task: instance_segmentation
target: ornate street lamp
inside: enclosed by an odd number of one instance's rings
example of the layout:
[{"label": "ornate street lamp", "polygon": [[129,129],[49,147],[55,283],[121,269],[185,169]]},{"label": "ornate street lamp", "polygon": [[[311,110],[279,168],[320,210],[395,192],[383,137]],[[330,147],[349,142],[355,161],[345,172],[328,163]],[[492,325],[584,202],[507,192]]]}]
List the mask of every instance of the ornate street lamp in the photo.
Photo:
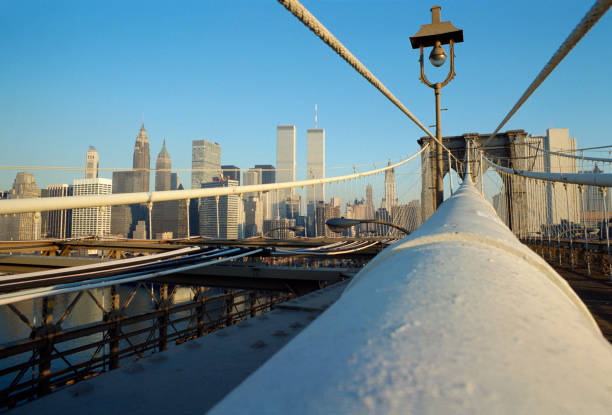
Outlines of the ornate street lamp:
[{"label": "ornate street lamp", "polygon": [[369,223],[380,224],[395,228],[407,234],[411,232],[404,228],[390,222],[380,220],[370,219],[350,219],[341,217],[339,218],[333,218],[326,221],[326,225],[329,227],[332,232],[341,233],[347,229],[354,226],[361,224],[367,224]]},{"label": "ornate street lamp", "polygon": [[[413,49],[420,48],[420,80],[429,87],[434,89],[435,93],[436,119],[436,136],[439,142],[436,145],[436,156],[434,166],[436,170],[435,179],[435,208],[437,209],[443,201],[443,167],[442,146],[439,144],[442,140],[440,117],[440,94],[441,88],[449,83],[455,77],[454,66],[454,44],[463,42],[463,31],[457,28],[449,21],[440,22],[440,6],[434,6],[431,8],[432,18],[432,23],[423,25],[415,35],[409,38]],[[447,57],[446,53],[442,46],[449,44],[450,66],[449,73],[444,81],[440,83],[431,83],[427,78],[424,71],[423,47],[432,47],[429,59],[433,66],[438,67],[444,65]]]}]

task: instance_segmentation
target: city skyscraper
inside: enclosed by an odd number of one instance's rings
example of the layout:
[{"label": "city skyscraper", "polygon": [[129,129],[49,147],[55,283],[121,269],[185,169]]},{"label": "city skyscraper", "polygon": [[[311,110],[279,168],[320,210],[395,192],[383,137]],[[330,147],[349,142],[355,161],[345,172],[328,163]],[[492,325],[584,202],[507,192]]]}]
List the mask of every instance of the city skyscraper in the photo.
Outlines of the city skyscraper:
[{"label": "city skyscraper", "polygon": [[[0,215],[0,240],[33,240],[40,239],[41,233],[41,215],[37,213],[18,213],[20,214]],[[7,199],[18,199],[39,197],[41,193],[37,186],[33,173],[23,172],[18,172],[12,186],[7,195]]]},{"label": "city skyscraper", "polygon": [[[291,182],[296,180],[296,127],[293,125],[279,125],[277,128],[277,161],[276,165],[277,171],[276,178],[278,183],[285,182]],[[283,189],[278,192],[279,199],[284,200],[288,195],[292,193],[291,189]]]},{"label": "city skyscraper", "polygon": [[213,182],[213,178],[218,178],[221,173],[221,146],[217,143],[213,143],[206,140],[192,140],[192,170],[191,189],[197,189],[201,188],[201,183]]},{"label": "city skyscraper", "polygon": [[155,184],[155,191],[166,191],[172,189],[171,182],[171,159],[166,147],[166,141],[164,137],[163,145],[157,157],[156,163]]},{"label": "city skyscraper", "polygon": [[262,184],[262,170],[257,168],[250,168],[250,169],[244,172],[243,175],[243,183],[245,186],[248,185],[255,185]]},{"label": "city skyscraper", "polygon": [[[59,238],[63,239],[71,236],[72,209],[66,209],[64,210],[59,210],[43,212],[43,233],[46,238]],[[49,185],[41,195],[43,197],[59,197],[72,196],[73,188],[67,184],[57,184],[53,185]]]},{"label": "city skyscraper", "polygon": [[99,158],[98,153],[94,146],[90,146],[86,154],[86,163],[85,178],[98,178]]},{"label": "city skyscraper", "polygon": [[[102,208],[96,207],[72,209],[72,237],[99,236],[103,236],[109,234],[111,229],[111,207],[107,206]],[[112,192],[112,180],[104,178],[87,178],[83,179],[75,179],[73,183],[73,196],[90,195],[110,195]]]},{"label": "city skyscraper", "polygon": [[254,168],[257,169],[261,169],[262,173],[262,177],[261,184],[277,183],[276,182],[276,174],[275,167],[272,165],[255,165]]},{"label": "city skyscraper", "polygon": [[241,172],[240,168],[234,165],[222,165],[221,168],[223,178],[228,178],[232,180],[236,180],[238,183],[239,186],[241,181],[240,178]]},{"label": "city skyscraper", "polygon": [[[239,219],[244,215],[241,214],[243,207],[239,195],[225,195],[227,196],[211,197],[205,197],[200,199],[199,212],[200,235],[205,236],[222,239],[238,239],[239,231],[238,227],[243,223]],[[201,188],[238,186],[238,182],[233,180],[221,180],[217,177],[216,180],[201,184]]]},{"label": "city skyscraper", "polygon": [[[382,202],[382,207],[386,209],[389,214],[391,214],[394,207],[398,204],[398,200],[396,196],[396,183],[395,178],[394,169],[390,169],[385,171],[385,191],[384,196]],[[392,164],[390,160],[388,162],[388,166]]]},{"label": "city skyscraper", "polygon": [[[316,128],[307,130],[307,179],[321,179],[325,177],[325,130]],[[307,187],[307,203],[313,203],[325,200],[325,194],[324,185],[316,185]]]},{"label": "city skyscraper", "polygon": [[[114,171],[112,175],[112,193],[150,192],[150,153],[149,142],[146,130],[143,123],[136,139],[133,155],[133,169],[126,171]],[[122,205],[114,207],[111,221],[111,230],[112,234],[119,235],[126,237],[131,237],[138,221],[145,220],[147,216],[146,207],[143,205]]]},{"label": "city skyscraper", "polygon": [[[249,169],[249,171],[257,171],[259,176],[260,176],[256,184],[265,184],[276,183],[276,170],[274,166],[269,164],[265,165],[257,164],[253,169]],[[276,210],[274,204],[274,200],[275,192],[264,192],[260,195],[259,199],[261,203],[263,212],[263,219],[273,219],[276,215]],[[247,179],[243,176],[243,183],[246,183]]]},{"label": "city skyscraper", "polygon": [[[172,200],[168,201],[154,203],[152,209],[152,234],[155,239],[160,239],[165,236],[168,237],[187,237],[187,208],[186,201],[182,200]],[[155,191],[163,191],[176,190],[178,187],[178,178],[175,173],[171,173],[171,158],[167,150],[165,139],[156,160]],[[138,222],[133,228],[132,235],[137,235]],[[140,218],[146,229],[147,223],[146,218]]]},{"label": "city skyscraper", "polygon": [[150,192],[149,180],[150,182],[150,154],[148,137],[143,123],[138,135],[136,139],[133,156],[133,169],[142,175],[142,189],[137,191]]}]

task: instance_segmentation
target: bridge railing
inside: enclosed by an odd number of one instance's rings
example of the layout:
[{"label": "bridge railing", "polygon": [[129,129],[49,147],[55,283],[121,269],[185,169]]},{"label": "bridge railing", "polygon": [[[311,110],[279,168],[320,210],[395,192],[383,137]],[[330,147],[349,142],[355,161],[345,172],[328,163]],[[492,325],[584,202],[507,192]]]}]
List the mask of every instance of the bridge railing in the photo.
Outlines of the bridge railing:
[{"label": "bridge railing", "polygon": [[[584,268],[589,275],[595,269],[612,278],[612,252],[610,242],[610,209],[612,205],[612,174],[608,172],[610,163],[603,163],[604,158],[589,160],[557,152],[538,151],[529,146],[523,159],[513,161],[514,167],[505,167],[483,155],[482,159],[491,170],[497,172],[498,182],[490,180],[484,192],[492,200],[499,215],[521,240],[536,248],[544,257],[560,266],[567,265],[572,268]],[[522,164],[523,169],[515,168]]]},{"label": "bridge railing", "polygon": [[[172,343],[179,344],[268,311],[276,304],[290,298],[291,294],[236,290],[228,290],[224,295],[201,287],[181,287],[175,285],[169,290],[168,285],[142,283],[135,286],[115,286],[110,290],[111,296],[104,299],[104,291],[94,289],[81,291],[74,296],[47,297],[39,301],[40,310],[35,312],[40,318],[28,318],[22,304],[10,305],[0,310],[3,326],[11,320],[7,314],[13,313],[20,320],[14,322],[30,330],[29,337],[0,346],[0,359],[3,363],[0,372],[0,407],[12,407],[21,402],[43,396],[59,388],[119,367],[125,362],[139,359],[154,352],[166,350]],[[91,317],[91,322],[83,322],[83,314]],[[12,335],[24,331],[13,326]],[[131,310],[136,302],[139,311]],[[145,306],[148,296],[149,306]],[[73,317],[77,323],[70,322]]]}]

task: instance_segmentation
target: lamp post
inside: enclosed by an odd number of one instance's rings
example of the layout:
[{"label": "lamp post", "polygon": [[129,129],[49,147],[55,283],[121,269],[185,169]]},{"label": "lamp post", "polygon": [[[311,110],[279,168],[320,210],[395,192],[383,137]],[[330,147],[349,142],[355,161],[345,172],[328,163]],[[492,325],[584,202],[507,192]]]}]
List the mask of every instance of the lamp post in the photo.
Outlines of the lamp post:
[{"label": "lamp post", "polygon": [[292,231],[296,233],[305,231],[304,230],[304,226],[290,226],[284,227],[286,226],[279,226],[281,227],[276,227],[269,230],[263,234],[263,238],[267,236],[274,231],[281,230]]},{"label": "lamp post", "polygon": [[370,219],[349,219],[342,217],[339,218],[333,218],[326,221],[326,224],[332,232],[340,233],[349,228],[361,224],[372,223],[376,224],[380,224],[395,228],[407,234],[411,232],[404,228],[390,222],[380,220]]},{"label": "lamp post", "polygon": [[[437,209],[443,201],[443,164],[444,164],[441,144],[442,139],[440,118],[440,94],[441,88],[448,84],[455,76],[454,67],[454,44],[463,42],[463,31],[454,27],[450,21],[440,22],[440,6],[434,6],[431,8],[432,18],[432,23],[423,25],[415,35],[409,38],[413,49],[420,49],[420,80],[426,85],[434,90],[435,94],[436,120],[436,137],[438,141],[436,144],[436,154],[434,166],[435,170],[434,181],[435,187],[434,208]],[[433,66],[438,67],[442,66],[446,60],[446,53],[441,46],[449,44],[450,64],[449,72],[444,82],[432,83],[427,79],[424,70],[423,48],[432,46],[432,50],[429,56],[429,60]]]}]

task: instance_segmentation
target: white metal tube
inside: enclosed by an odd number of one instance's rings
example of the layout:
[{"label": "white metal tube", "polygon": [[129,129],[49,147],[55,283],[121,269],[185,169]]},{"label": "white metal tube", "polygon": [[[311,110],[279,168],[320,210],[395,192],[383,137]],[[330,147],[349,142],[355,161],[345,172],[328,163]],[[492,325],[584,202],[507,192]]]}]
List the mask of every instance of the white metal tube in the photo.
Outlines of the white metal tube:
[{"label": "white metal tube", "polygon": [[450,198],[415,232],[384,250],[356,275],[342,296],[312,323],[212,409],[209,414],[247,413],[292,414],[450,413],[455,414],[490,413],[608,413],[612,403],[612,350],[584,305],[563,279],[539,256],[521,243],[500,220],[491,205],[482,198],[467,176],[461,188]]}]

